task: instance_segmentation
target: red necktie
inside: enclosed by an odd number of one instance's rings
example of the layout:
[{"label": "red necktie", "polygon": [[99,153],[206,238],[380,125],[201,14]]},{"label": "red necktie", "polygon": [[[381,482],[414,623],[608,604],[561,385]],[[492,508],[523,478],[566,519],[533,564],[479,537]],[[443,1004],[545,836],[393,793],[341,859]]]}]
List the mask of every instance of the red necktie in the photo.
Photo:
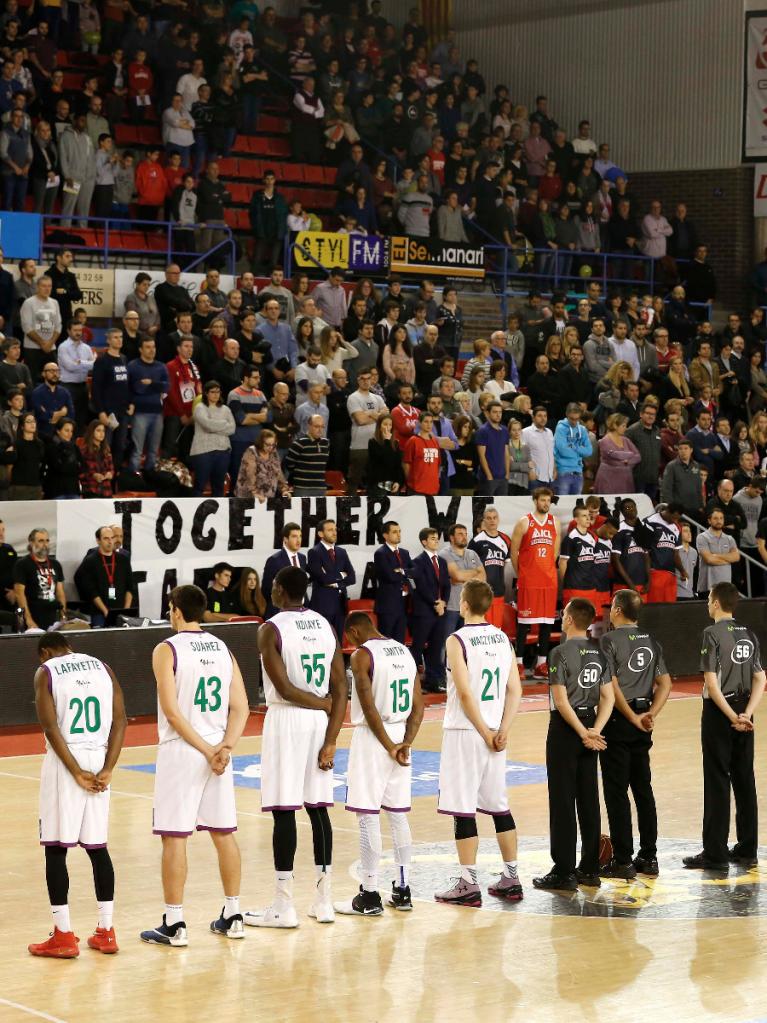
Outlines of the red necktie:
[{"label": "red necktie", "polygon": [[394,553],[397,559],[399,567],[400,567],[401,569],[402,565],[401,557],[399,549],[396,549]]},{"label": "red necktie", "polygon": [[439,566],[437,556],[432,555],[432,561],[433,567],[438,580],[440,575]]},{"label": "red necktie", "polygon": [[335,562],[336,558],[336,553],[334,548],[330,548],[328,552],[332,562]]},{"label": "red necktie", "polygon": [[292,556],[292,561],[293,567],[299,567],[297,555],[295,554],[293,555]]}]

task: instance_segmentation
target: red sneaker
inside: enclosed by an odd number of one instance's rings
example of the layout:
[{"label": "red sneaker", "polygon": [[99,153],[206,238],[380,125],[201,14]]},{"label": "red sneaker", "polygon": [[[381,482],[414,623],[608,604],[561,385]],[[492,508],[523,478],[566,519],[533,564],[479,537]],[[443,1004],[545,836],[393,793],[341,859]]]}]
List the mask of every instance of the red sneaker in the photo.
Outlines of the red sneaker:
[{"label": "red sneaker", "polygon": [[56,927],[46,942],[28,945],[28,951],[35,956],[67,959],[79,956],[78,938],[71,932],[62,932]]},{"label": "red sneaker", "polygon": [[97,927],[94,933],[87,940],[88,947],[104,954],[113,954],[119,951],[119,946],[117,945],[114,928],[106,929],[101,927]]},{"label": "red sneaker", "polygon": [[546,662],[540,664],[536,664],[533,673],[533,678],[540,679],[548,680],[548,666]]}]

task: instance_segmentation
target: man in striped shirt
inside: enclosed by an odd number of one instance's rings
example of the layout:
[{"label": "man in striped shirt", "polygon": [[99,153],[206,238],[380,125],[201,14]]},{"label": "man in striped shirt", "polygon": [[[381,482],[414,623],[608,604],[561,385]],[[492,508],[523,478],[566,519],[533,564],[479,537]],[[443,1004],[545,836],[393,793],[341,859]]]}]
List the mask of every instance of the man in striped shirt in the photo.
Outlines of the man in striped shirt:
[{"label": "man in striped shirt", "polygon": [[329,443],[325,436],[325,424],[321,415],[312,415],[307,424],[307,434],[296,439],[288,451],[284,461],[284,469],[293,487],[293,496],[325,496],[327,491],[325,479],[325,473],[329,457]]}]

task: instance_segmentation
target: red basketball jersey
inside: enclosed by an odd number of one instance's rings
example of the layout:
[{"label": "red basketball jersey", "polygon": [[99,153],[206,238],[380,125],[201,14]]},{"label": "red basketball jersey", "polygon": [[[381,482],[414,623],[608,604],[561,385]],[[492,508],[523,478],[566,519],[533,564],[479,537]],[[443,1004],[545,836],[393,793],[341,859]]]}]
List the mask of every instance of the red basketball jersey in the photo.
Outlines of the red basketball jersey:
[{"label": "red basketball jersey", "polygon": [[539,523],[531,513],[527,513],[528,527],[522,538],[519,551],[519,576],[527,587],[540,587],[557,586],[557,572],[554,551],[556,536],[556,526],[554,516],[549,512],[543,524]]}]

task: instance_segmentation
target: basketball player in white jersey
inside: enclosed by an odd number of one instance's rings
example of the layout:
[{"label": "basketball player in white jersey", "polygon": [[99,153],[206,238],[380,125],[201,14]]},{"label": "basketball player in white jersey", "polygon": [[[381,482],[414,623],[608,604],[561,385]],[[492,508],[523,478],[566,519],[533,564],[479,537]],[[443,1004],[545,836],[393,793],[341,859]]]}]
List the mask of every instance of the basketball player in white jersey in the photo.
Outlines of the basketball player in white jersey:
[{"label": "basketball player in white jersey", "polygon": [[398,911],[409,911],[413,908],[408,880],[413,842],[406,814],[411,809],[411,780],[410,749],[423,719],[423,702],[415,661],[406,646],[381,635],[365,612],[353,612],[346,619],[346,634],[357,649],[351,656],[353,679],[351,722],[355,726],[349,752],[346,809],[357,814],[360,836],[361,885],[358,894],[348,901],[334,905],[337,911],[345,915],[376,916],[384,911],[378,888],[378,869],[382,851],[380,811],[385,810],[390,825],[397,875],[387,902]]},{"label": "basketball player in white jersey", "polygon": [[299,922],[293,899],[293,872],[297,841],[295,811],[305,806],[312,825],[316,881],[314,900],[308,915],[321,923],[332,923],[335,918],[331,895],[332,831],[327,808],[333,805],[333,769],[336,740],[346,712],[347,686],[342,655],[333,629],[325,618],[304,606],[308,577],[301,568],[285,567],[278,572],[272,585],[272,601],[278,612],[259,628],[258,639],[267,709],[262,740],[261,775],[262,811],[273,813],[273,845],[276,891],[273,903],[264,910],[245,913],[245,923],[256,927],[295,928]]},{"label": "basketball player in white jersey", "polygon": [[458,905],[481,906],[482,896],[477,880],[478,835],[475,814],[480,812],[492,815],[504,866],[500,880],[488,889],[490,895],[513,901],[522,899],[522,889],[517,873],[517,840],[515,824],[508,807],[506,784],[506,749],[509,729],[521,699],[521,683],[512,645],[504,632],[486,622],[484,617],[492,602],[493,592],[486,582],[470,581],[464,585],[460,601],[460,612],[465,624],[447,639],[448,687],[440,767],[438,813],[452,815],[461,875],[450,888],[434,895],[437,901]]},{"label": "basketball player in white jersey", "polygon": [[68,901],[69,881],[66,858],[68,849],[81,844],[91,860],[98,906],[98,926],[88,941],[89,947],[106,954],[117,953],[118,947],[113,926],[114,872],[107,846],[111,775],[122,749],[126,720],[121,688],[110,668],[94,656],[74,653],[65,635],[57,632],[44,634],[37,643],[41,665],[34,678],[36,710],[45,735],[47,751],[42,765],[40,795],[40,844],[45,848],[47,884],[55,928],[47,941],[27,946],[34,956],[71,959],[79,955],[78,940],[71,928]]},{"label": "basketball player in white jersey", "polygon": [[239,905],[241,862],[239,849],[234,834],[237,824],[231,754],[247,723],[249,708],[243,680],[237,662],[218,634],[203,631],[200,624],[206,611],[206,595],[193,584],[175,587],[169,595],[170,623],[176,635],[155,646],[152,663],[158,690],[158,719],[159,745],[157,757],[153,814],[153,833],[162,836],[162,875],[165,909],[161,926],[141,932],[142,941],[178,947],[189,944],[183,910],[183,895],[187,872],[186,841],[195,830],[209,831],[217,853],[226,902],[219,918],[210,924],[210,931],[228,938],[244,938],[244,927]]}]

